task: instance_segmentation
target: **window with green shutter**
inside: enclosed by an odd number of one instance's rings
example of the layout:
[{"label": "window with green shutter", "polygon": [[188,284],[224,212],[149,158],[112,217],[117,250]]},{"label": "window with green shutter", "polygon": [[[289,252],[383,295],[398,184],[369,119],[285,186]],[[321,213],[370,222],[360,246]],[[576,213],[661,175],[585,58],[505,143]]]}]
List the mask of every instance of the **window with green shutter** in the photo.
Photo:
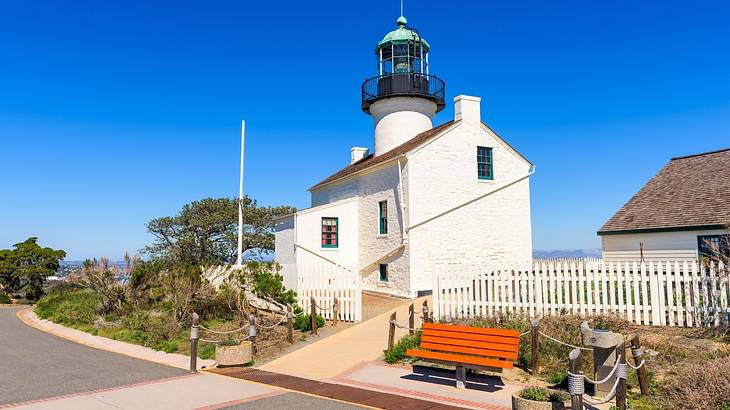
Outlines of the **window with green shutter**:
[{"label": "window with green shutter", "polygon": [[387,201],[382,201],[378,203],[379,209],[379,234],[388,234],[388,228],[387,221],[388,223],[387,214]]},{"label": "window with green shutter", "polygon": [[337,248],[339,243],[338,230],[338,218],[327,217],[323,217],[322,220],[321,239],[321,243],[323,248]]},{"label": "window with green shutter", "polygon": [[478,179],[483,180],[493,180],[493,164],[492,147],[483,147],[479,146],[477,149],[477,163]]}]

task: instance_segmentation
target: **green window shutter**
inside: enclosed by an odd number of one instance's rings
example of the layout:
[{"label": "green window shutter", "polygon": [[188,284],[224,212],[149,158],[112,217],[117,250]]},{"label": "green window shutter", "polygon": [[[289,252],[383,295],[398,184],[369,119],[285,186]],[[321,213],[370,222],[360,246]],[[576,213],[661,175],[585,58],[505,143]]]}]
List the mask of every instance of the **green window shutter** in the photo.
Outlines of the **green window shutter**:
[{"label": "green window shutter", "polygon": [[388,220],[387,205],[387,201],[382,201],[378,203],[379,213],[379,234],[388,234]]},{"label": "green window shutter", "polygon": [[491,147],[487,147],[477,146],[477,169],[478,179],[483,180],[493,180],[494,177],[493,172],[493,150]]}]

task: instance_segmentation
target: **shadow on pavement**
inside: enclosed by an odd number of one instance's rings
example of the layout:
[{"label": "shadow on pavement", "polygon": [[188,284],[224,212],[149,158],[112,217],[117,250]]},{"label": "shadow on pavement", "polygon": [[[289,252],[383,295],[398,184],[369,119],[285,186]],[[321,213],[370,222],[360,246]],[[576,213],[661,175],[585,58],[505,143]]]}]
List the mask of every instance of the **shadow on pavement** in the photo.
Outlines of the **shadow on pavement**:
[{"label": "shadow on pavement", "polygon": [[[400,377],[403,379],[418,381],[442,385],[455,386],[456,382],[454,371],[425,366],[413,365],[413,374]],[[488,392],[494,392],[502,390],[505,385],[501,378],[497,376],[491,376],[479,374],[469,373],[467,375],[466,389]]]}]

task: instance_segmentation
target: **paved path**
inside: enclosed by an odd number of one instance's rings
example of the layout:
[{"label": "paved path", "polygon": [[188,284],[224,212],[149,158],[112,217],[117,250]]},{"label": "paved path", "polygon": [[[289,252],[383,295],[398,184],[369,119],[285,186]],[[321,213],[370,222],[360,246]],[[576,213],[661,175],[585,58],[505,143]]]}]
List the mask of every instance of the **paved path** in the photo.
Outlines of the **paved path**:
[{"label": "paved path", "polygon": [[[421,327],[420,310],[424,299],[428,298],[431,307],[430,297],[419,298],[414,301],[405,301],[395,308],[350,328],[309,345],[264,365],[260,369],[272,372],[280,373],[318,380],[325,380],[332,379],[363,363],[379,359],[387,345],[389,322],[389,317],[393,311],[397,311],[397,319],[399,323],[406,324],[408,319],[408,305],[414,302],[416,313],[416,327]],[[401,329],[397,329],[396,340],[408,331]]]},{"label": "paved path", "polygon": [[295,407],[302,409],[354,409],[358,406],[290,391],[286,389],[205,373],[190,375],[184,370],[137,359],[97,349],[43,332],[27,325],[17,318],[16,313],[22,309],[0,307],[0,386],[0,409],[9,408],[27,410],[140,409],[234,409],[246,408],[257,409],[287,409]]},{"label": "paved path", "polygon": [[83,346],[48,334],[27,326],[16,317],[17,308],[0,308],[0,389],[0,404],[4,404],[31,400],[78,392],[107,388],[186,374],[183,370],[147,362]]}]

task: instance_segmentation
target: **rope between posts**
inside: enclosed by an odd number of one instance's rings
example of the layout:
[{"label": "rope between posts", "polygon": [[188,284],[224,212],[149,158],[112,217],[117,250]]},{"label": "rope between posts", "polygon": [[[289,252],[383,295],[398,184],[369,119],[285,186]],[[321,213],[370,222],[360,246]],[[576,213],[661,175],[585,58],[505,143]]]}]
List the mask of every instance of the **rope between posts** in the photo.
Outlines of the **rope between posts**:
[{"label": "rope between posts", "polygon": [[[205,343],[215,344],[219,344],[225,342],[225,341],[220,340],[216,340],[206,339],[200,338],[199,341]],[[251,338],[253,336],[247,336],[246,338],[240,339],[229,339],[238,342],[242,342]]]},{"label": "rope between posts", "polygon": [[317,308],[323,311],[328,311],[334,308],[335,304],[327,308],[320,307],[315,301],[314,306]]},{"label": "rope between posts", "polygon": [[519,336],[520,338],[526,335],[531,333],[531,330],[527,330],[529,331],[526,331],[520,334]]},{"label": "rope between posts", "polygon": [[[620,380],[626,380],[628,377],[628,363],[620,363],[621,357],[620,355],[610,374],[605,378],[599,381],[593,381],[582,374],[575,374],[568,371],[568,385],[570,396],[582,395],[585,402],[591,405],[600,405],[612,400],[615,395]],[[610,392],[603,398],[597,401],[593,401],[591,397],[585,395],[585,380],[593,384],[599,384],[604,383],[610,379],[616,372],[616,379]]]},{"label": "rope between posts", "polygon": [[[589,382],[591,384],[601,384],[607,382],[614,374],[617,370],[620,364],[621,356],[619,355],[618,359],[615,364],[611,371],[604,379],[595,381],[591,379],[584,375],[580,375],[584,380]],[[568,372],[570,376],[570,374],[572,373]]]},{"label": "rope between posts", "polygon": [[421,330],[417,328],[411,328],[405,325],[402,325],[398,323],[398,322],[394,320],[390,320],[389,323],[401,329],[416,331]]},{"label": "rope between posts", "polygon": [[256,326],[261,329],[267,330],[272,329],[278,326],[282,323],[287,319],[287,315],[285,314],[279,321],[273,325],[269,326],[264,326],[257,324]]},{"label": "rope between posts", "polygon": [[199,328],[210,333],[217,334],[229,334],[238,333],[248,328],[248,325],[242,327],[234,330],[228,331],[216,331],[205,327],[201,324],[200,323]]},{"label": "rope between posts", "polygon": [[581,349],[587,351],[593,351],[593,349],[579,346],[577,346],[567,343],[563,342],[548,335],[540,331],[539,334],[553,341],[566,346],[574,348]]}]

